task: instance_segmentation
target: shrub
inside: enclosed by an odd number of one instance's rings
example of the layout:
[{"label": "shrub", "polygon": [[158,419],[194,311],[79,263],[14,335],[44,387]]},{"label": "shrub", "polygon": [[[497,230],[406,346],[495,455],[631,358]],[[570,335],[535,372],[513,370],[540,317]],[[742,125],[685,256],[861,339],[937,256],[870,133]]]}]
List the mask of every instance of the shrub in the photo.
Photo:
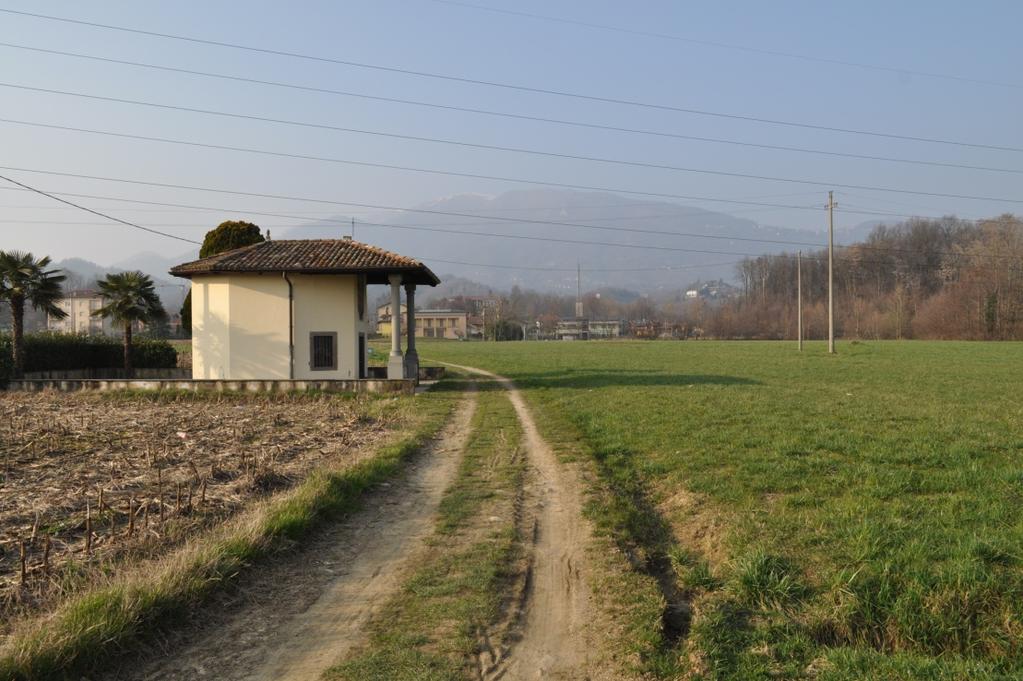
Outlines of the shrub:
[{"label": "shrub", "polygon": [[[56,371],[88,369],[116,368],[123,365],[123,345],[121,339],[99,336],[45,333],[25,335],[25,371]],[[165,340],[141,340],[133,343],[133,365],[138,368],[172,368],[176,366],[177,354],[172,345]],[[11,351],[11,341],[8,336],[0,337],[0,382],[10,377]]]}]

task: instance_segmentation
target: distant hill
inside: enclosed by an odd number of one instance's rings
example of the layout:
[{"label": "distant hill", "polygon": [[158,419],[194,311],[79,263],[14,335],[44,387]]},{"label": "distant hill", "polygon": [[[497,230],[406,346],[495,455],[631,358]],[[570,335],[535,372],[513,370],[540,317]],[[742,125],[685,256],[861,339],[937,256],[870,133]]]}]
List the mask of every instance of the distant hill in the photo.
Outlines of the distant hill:
[{"label": "distant hill", "polygon": [[68,258],[54,263],[54,267],[61,269],[67,278],[65,285],[65,289],[94,288],[96,281],[109,273],[133,270],[140,270],[152,277],[165,307],[169,313],[177,313],[187,292],[188,282],[170,276],[167,271],[174,264],[178,264],[195,257],[191,255],[167,258],[154,253],[144,253],[123,260],[108,267],[80,258]]},{"label": "distant hill", "polygon": [[[174,255],[169,255],[148,251],[136,254],[112,264],[110,268],[120,270],[140,270],[155,278],[160,278],[166,280],[175,280],[168,273],[169,269],[176,265],[193,260],[198,258],[198,246],[194,249]],[[182,280],[177,283],[187,283]]]},{"label": "distant hill", "polygon": [[[575,292],[577,262],[582,267],[583,289],[618,288],[646,293],[675,290],[691,281],[734,277],[734,263],[746,253],[759,254],[792,250],[796,247],[743,240],[756,239],[825,242],[820,234],[759,224],[755,221],[723,213],[662,201],[647,201],[607,193],[544,189],[508,192],[494,197],[471,194],[456,195],[416,206],[419,210],[440,212],[389,212],[356,220],[356,239],[422,258],[436,273],[464,278],[507,291],[512,286],[565,293]],[[293,227],[284,234],[285,238],[336,238],[349,231],[340,227],[312,224]],[[562,243],[557,240],[664,246],[664,250],[610,247],[603,245]],[[469,231],[486,235],[503,234],[554,240],[536,241],[467,234],[463,237],[429,230]],[[617,231],[615,227],[729,237],[725,239]],[[586,224],[606,228],[597,230],[568,225],[539,224],[533,221]],[[347,224],[348,216],[337,216],[338,225]],[[505,265],[501,268],[483,267],[472,263]],[[671,251],[672,246],[697,252]],[[395,227],[376,226],[366,223],[384,223]]]}]

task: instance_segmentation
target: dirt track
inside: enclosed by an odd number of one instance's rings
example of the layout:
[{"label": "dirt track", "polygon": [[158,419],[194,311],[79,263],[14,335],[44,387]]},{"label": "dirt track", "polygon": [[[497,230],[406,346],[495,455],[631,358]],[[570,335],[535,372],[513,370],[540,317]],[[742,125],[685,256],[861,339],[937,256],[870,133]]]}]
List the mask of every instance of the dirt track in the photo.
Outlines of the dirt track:
[{"label": "dirt track", "polygon": [[[190,641],[131,673],[119,672],[115,678],[136,681],[214,679],[229,681],[312,681],[366,639],[367,624],[398,591],[431,531],[442,493],[453,479],[469,436],[476,396],[469,396],[440,435],[433,450],[417,458],[406,477],[374,495],[365,509],[321,535],[299,553],[275,563],[243,587],[245,603],[226,602],[224,612],[190,635]],[[458,367],[495,381],[507,390],[523,429],[530,468],[523,509],[525,568],[505,616],[487,636],[496,644],[481,655],[478,671],[483,681],[516,681],[552,679],[579,681],[606,677],[592,670],[588,647],[591,610],[585,551],[590,531],[582,515],[581,486],[572,468],[563,465],[540,435],[520,393],[509,380],[478,369]]]},{"label": "dirt track", "polygon": [[457,367],[496,380],[507,390],[524,431],[527,454],[533,471],[527,491],[533,530],[530,544],[525,548],[530,557],[530,572],[527,576],[521,614],[509,626],[511,631],[497,634],[510,644],[491,659],[483,671],[483,678],[488,681],[520,681],[541,679],[584,680],[596,677],[588,667],[588,624],[591,618],[585,552],[589,531],[582,514],[581,486],[571,470],[560,464],[550,446],[543,440],[521,395],[510,380],[473,367]]},{"label": "dirt track", "polygon": [[191,640],[138,669],[118,671],[112,678],[140,681],[214,679],[226,681],[314,680],[353,646],[363,641],[365,623],[397,592],[409,565],[431,531],[442,493],[454,475],[468,436],[475,400],[473,395],[460,406],[431,449],[415,459],[407,475],[371,497],[366,507],[316,538],[309,546],[269,567],[242,588],[245,603],[226,602],[224,611],[192,634]]}]

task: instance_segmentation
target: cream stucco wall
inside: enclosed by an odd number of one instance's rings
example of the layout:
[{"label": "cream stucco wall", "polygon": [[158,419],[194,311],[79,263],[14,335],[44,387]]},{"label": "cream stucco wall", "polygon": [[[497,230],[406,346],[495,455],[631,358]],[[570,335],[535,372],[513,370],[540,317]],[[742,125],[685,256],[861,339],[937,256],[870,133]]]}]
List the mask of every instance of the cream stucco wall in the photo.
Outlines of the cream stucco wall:
[{"label": "cream stucco wall", "polygon": [[[358,319],[357,300],[357,280],[356,276],[332,275],[293,275],[295,306],[295,378],[318,379],[345,379],[358,378],[358,333],[363,330],[363,323]],[[334,371],[310,370],[310,333],[333,332],[337,333],[338,370]]]},{"label": "cream stucco wall", "polygon": [[230,357],[230,345],[229,330],[230,316],[227,278],[196,277],[192,284],[193,379],[229,379]]},{"label": "cream stucco wall", "polygon": [[[290,375],[288,285],[280,274],[197,275],[192,282],[193,346],[193,379],[288,379]],[[365,331],[365,321],[358,319],[358,278],[353,275],[291,275],[294,294],[294,379],[338,379],[359,378],[358,334]],[[330,332],[338,334],[338,367],[336,371],[310,370],[310,336],[311,332]]]}]

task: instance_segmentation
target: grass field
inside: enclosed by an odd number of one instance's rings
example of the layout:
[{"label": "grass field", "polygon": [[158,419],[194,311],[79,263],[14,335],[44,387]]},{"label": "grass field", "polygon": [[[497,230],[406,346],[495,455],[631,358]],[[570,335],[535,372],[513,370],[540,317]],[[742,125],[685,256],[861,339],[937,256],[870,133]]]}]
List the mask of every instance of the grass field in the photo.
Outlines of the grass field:
[{"label": "grass field", "polygon": [[605,491],[589,509],[598,527],[618,545],[687,605],[682,618],[652,635],[646,649],[637,651],[643,670],[658,676],[718,679],[814,678],[989,679],[1023,677],[1023,344],[936,343],[842,343],[835,358],[814,343],[800,356],[793,344],[729,342],[457,343],[421,341],[420,357],[483,367],[513,378],[524,391],[548,440],[588,453]]}]

